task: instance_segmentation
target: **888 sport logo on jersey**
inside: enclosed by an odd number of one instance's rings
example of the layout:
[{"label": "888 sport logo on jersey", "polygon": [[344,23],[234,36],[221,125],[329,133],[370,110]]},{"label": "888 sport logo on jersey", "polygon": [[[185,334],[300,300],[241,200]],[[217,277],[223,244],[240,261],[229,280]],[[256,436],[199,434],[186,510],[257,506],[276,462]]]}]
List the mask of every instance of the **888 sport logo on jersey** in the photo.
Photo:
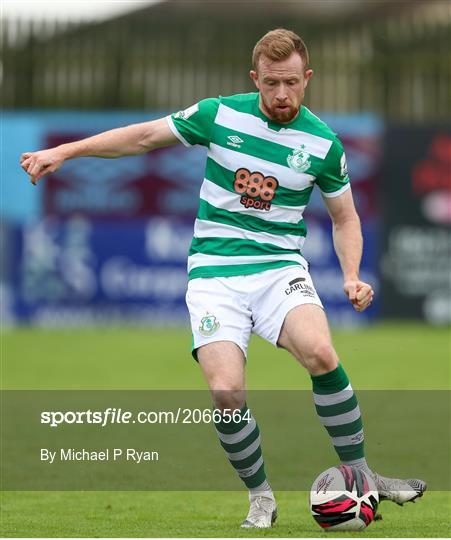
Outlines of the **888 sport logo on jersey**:
[{"label": "888 sport logo on jersey", "polygon": [[240,203],[247,208],[251,208],[269,211],[271,207],[271,202],[275,195],[278,185],[277,179],[271,176],[265,176],[259,172],[252,172],[245,168],[240,168],[235,173],[234,188],[236,193],[241,194]]}]

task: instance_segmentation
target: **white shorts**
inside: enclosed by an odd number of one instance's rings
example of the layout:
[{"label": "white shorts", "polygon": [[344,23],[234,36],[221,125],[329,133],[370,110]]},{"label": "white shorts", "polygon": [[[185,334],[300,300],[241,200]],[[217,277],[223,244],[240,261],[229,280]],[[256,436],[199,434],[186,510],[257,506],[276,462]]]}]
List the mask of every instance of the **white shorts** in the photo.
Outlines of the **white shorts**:
[{"label": "white shorts", "polygon": [[197,278],[189,281],[186,300],[190,315],[193,338],[193,356],[200,346],[217,341],[232,341],[240,347],[246,358],[248,345],[251,333],[255,333],[276,346],[286,314],[294,307],[304,304],[313,304],[323,307],[314,287],[306,262],[305,266],[293,265],[248,275],[208,278]]}]

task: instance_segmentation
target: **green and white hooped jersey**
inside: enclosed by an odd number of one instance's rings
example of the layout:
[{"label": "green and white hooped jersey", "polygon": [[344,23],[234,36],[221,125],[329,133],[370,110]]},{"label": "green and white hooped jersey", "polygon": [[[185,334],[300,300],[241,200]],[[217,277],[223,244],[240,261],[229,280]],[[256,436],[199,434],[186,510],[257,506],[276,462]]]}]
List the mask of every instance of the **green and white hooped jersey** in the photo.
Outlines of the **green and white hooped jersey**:
[{"label": "green and white hooped jersey", "polygon": [[259,108],[259,93],[249,93],[203,100],[185,110],[167,117],[168,125],[177,138],[187,146],[201,144],[208,148],[205,176],[200,193],[200,203],[188,260],[189,279],[204,277],[219,277],[249,274],[304,262],[301,252],[306,235],[306,227],[302,216],[316,182],[325,197],[336,197],[350,188],[343,145],[329,127],[303,105],[297,118],[287,124],[279,124],[267,118]]}]

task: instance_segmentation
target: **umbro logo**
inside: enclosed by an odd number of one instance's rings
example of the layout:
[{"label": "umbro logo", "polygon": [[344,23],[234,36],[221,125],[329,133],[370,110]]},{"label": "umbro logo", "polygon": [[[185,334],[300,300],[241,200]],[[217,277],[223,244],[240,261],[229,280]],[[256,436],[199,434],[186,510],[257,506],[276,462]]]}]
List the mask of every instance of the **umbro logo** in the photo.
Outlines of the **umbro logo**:
[{"label": "umbro logo", "polygon": [[230,135],[226,138],[228,139],[227,144],[227,145],[238,148],[241,148],[241,143],[245,143],[244,142],[239,136],[235,135]]}]

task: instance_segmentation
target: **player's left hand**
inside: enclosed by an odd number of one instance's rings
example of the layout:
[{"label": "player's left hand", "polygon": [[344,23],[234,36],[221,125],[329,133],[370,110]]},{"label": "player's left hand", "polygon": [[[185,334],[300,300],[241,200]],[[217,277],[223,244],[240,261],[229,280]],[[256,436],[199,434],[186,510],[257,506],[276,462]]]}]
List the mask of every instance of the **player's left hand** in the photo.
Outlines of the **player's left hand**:
[{"label": "player's left hand", "polygon": [[374,292],[371,285],[359,280],[349,280],[344,283],[343,289],[345,293],[352,304],[355,310],[359,312],[363,311],[371,304],[374,294]]}]

